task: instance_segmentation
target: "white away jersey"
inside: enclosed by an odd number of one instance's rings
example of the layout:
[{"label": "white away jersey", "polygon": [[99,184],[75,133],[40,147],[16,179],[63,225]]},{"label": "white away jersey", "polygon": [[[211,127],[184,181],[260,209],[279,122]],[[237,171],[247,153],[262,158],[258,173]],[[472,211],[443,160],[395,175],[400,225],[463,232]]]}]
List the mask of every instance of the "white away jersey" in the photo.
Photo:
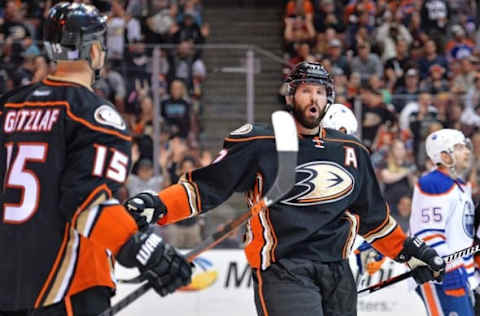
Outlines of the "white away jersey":
[{"label": "white away jersey", "polygon": [[[420,238],[437,251],[442,257],[472,245],[474,234],[474,207],[471,196],[471,187],[460,180],[454,180],[448,175],[437,169],[420,178],[414,190],[410,220],[410,234]],[[474,277],[475,271],[473,258],[472,254],[447,265],[447,272],[463,265],[468,273],[469,281],[471,288],[476,288],[479,282],[479,277]]]}]

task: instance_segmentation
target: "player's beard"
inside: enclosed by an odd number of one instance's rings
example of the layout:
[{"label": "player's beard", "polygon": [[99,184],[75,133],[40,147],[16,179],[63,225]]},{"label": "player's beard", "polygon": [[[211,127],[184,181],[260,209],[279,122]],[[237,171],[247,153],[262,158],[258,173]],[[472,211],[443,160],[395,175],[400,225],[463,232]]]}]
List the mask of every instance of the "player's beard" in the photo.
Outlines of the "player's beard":
[{"label": "player's beard", "polygon": [[300,106],[296,106],[294,101],[293,111],[293,115],[296,120],[303,126],[309,129],[313,129],[319,126],[322,118],[323,118],[324,110],[320,110],[318,106],[316,110],[320,112],[317,118],[309,118],[308,112],[310,111],[310,105],[306,107],[302,110]]}]

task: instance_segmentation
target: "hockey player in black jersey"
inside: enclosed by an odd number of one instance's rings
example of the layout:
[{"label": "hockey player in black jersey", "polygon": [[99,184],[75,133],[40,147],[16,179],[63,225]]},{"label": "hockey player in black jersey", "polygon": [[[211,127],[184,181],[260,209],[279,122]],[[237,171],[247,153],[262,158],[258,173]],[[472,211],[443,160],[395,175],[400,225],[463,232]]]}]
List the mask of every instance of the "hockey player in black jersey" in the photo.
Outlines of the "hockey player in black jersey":
[{"label": "hockey player in black jersey", "polygon": [[[245,253],[253,271],[256,309],[259,315],[281,316],[294,315],[308,316],[313,315],[343,316],[356,315],[356,286],[348,262],[356,234],[362,236],[382,253],[400,262],[406,262],[415,257],[425,263],[414,270],[414,276],[419,284],[442,276],[445,264],[435,251],[416,239],[408,238],[389,213],[389,208],[382,196],[369,157],[369,152],[356,138],[334,130],[320,127],[321,120],[330,105],[334,103],[334,89],[333,80],[321,64],[304,62],[297,65],[288,78],[289,93],[287,103],[296,121],[299,140],[298,164],[296,168],[296,185],[280,202],[252,217],[247,226]],[[127,201],[127,207],[133,212],[140,212],[142,208],[154,208],[153,220],[161,224],[169,224],[207,211],[222,203],[234,192],[246,192],[250,204],[256,203],[272,184],[276,174],[276,154],[273,134],[270,127],[247,124],[232,132],[225,138],[224,147],[217,159],[209,166],[187,173],[179,183],[169,187],[155,195],[142,193]]]},{"label": "hockey player in black jersey", "polygon": [[125,181],[130,167],[130,137],[126,124],[110,103],[94,94],[91,87],[96,74],[103,67],[105,52],[106,19],[93,6],[63,2],[51,8],[45,23],[45,45],[51,58],[57,62],[57,71],[42,82],[22,87],[7,93],[0,100],[0,180],[2,184],[0,204],[0,316],[30,316],[97,315],[110,306],[110,298],[115,287],[111,270],[114,259],[128,267],[136,267],[143,271],[159,295],[165,295],[190,282],[191,267],[176,250],[163,242],[154,227],[139,232],[136,223],[123,206],[113,199],[113,195]]}]

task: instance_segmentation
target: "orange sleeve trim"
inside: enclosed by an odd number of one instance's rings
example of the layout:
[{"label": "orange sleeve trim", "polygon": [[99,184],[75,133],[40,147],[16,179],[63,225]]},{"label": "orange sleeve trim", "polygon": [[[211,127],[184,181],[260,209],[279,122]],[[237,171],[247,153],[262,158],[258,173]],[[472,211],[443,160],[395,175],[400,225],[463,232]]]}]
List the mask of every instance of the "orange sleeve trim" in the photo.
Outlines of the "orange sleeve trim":
[{"label": "orange sleeve trim", "polygon": [[50,284],[57,269],[66,247],[68,234],[70,227],[68,222],[65,227],[65,230],[63,239],[53,266],[48,276],[46,281],[43,286],[35,302],[34,308],[38,308],[40,306],[40,302],[41,302],[44,296],[46,291]]},{"label": "orange sleeve trim", "polygon": [[388,203],[386,203],[387,214],[383,222],[377,227],[363,235],[364,238],[368,238],[371,235],[376,233],[382,229],[388,224],[390,217],[390,209]]},{"label": "orange sleeve trim", "polygon": [[428,241],[432,239],[437,238],[437,237],[442,239],[445,240],[446,240],[446,237],[444,235],[440,234],[433,234],[431,235],[430,235],[424,238],[421,239],[424,241]]},{"label": "orange sleeve trim", "polygon": [[254,137],[240,138],[239,139],[233,138],[228,138],[230,137],[225,138],[225,141],[234,142],[245,142],[253,140],[262,139],[273,139],[276,137],[272,136],[252,136]]},{"label": "orange sleeve trim", "polygon": [[403,246],[406,236],[402,229],[398,225],[391,233],[387,235],[382,238],[378,239],[371,244],[376,249],[382,254],[391,258],[396,258],[403,248]]},{"label": "orange sleeve trim", "polygon": [[474,255],[474,261],[476,268],[480,268],[480,255],[478,254],[476,255]]},{"label": "orange sleeve trim", "polygon": [[110,250],[113,254],[115,256],[123,245],[125,244],[130,237],[138,231],[137,225],[134,219],[133,219],[122,205],[117,204],[113,205],[106,205],[102,207],[101,213],[94,227],[93,228],[89,239]]},{"label": "orange sleeve trim", "polygon": [[183,185],[179,184],[175,184],[170,186],[163,190],[158,194],[160,198],[165,205],[167,209],[167,214],[161,219],[157,222],[161,225],[173,223],[189,217],[191,214],[191,208],[190,208],[188,195]]},{"label": "orange sleeve trim", "polygon": [[57,81],[59,82],[48,80],[50,79],[44,79],[42,82],[47,85],[54,86],[81,86],[80,84],[68,83],[70,82],[62,81]]},{"label": "orange sleeve trim", "polygon": [[94,198],[98,197],[98,196],[102,191],[106,193],[109,200],[112,196],[112,191],[108,188],[106,184],[102,184],[94,189],[87,197],[84,201],[77,209],[75,212],[71,222],[74,223],[77,219],[80,213],[84,210],[89,207]]},{"label": "orange sleeve trim", "polygon": [[81,118],[75,115],[71,112],[70,105],[67,101],[37,101],[33,102],[11,103],[6,103],[4,107],[19,108],[25,106],[47,106],[45,107],[54,106],[65,106],[67,115],[73,120],[93,130],[101,132],[107,134],[116,136],[127,141],[131,141],[131,137],[116,131],[96,126]]}]

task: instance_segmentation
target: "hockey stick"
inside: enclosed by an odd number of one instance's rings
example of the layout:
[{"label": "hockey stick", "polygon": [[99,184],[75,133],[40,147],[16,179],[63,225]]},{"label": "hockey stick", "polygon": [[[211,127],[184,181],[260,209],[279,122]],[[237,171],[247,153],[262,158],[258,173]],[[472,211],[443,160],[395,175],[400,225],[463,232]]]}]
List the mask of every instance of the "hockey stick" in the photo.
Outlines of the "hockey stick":
[{"label": "hockey stick", "polygon": [[[390,286],[408,278],[412,276],[412,270],[404,273],[386,280],[378,283],[374,285],[361,290],[356,293],[358,294],[368,294],[379,290],[388,286]],[[443,258],[446,264],[450,263],[458,259],[475,253],[480,251],[480,244],[476,244],[466,248],[444,257]]]},{"label": "hockey stick", "polygon": [[[240,216],[230,222],[221,230],[213,234],[194,249],[186,254],[187,260],[191,262],[196,256],[213,247],[235,231],[234,230],[244,224],[252,215],[256,215],[261,211],[277,202],[287,193],[292,189],[295,184],[295,169],[297,164],[298,142],[298,138],[295,124],[291,115],[283,111],[277,111],[272,114],[272,123],[274,130],[277,154],[278,158],[278,167],[276,177],[272,186],[262,199],[251,208]],[[147,282],[129,294],[114,305],[97,316],[109,316],[114,315],[129,305],[152,288],[151,284]]]}]

